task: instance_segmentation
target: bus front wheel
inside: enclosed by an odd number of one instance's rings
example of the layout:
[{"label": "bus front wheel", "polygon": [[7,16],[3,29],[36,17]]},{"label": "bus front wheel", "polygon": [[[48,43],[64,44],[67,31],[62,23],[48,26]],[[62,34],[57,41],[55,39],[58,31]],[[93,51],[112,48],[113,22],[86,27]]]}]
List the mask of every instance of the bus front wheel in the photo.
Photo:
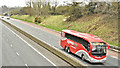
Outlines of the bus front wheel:
[{"label": "bus front wheel", "polygon": [[85,60],[85,58],[84,54],[82,54],[81,59],[84,60]]}]

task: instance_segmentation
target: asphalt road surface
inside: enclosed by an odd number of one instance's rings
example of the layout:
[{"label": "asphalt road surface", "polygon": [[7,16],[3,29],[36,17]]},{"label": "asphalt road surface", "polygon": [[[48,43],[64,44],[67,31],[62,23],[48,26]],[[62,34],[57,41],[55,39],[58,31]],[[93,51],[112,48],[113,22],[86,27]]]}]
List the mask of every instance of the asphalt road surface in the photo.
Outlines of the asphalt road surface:
[{"label": "asphalt road surface", "polygon": [[2,44],[0,46],[1,49],[2,47],[1,51],[2,49],[1,53],[2,51],[2,66],[23,66],[27,67],[32,66],[48,66],[52,67],[57,66],[70,66],[69,64],[64,61],[53,54],[42,47],[35,43],[31,40],[26,37],[15,30],[6,24],[1,23],[4,22],[0,20],[0,27],[2,27],[1,31],[0,32],[2,31],[2,35],[0,35],[2,39]]},{"label": "asphalt road surface", "polygon": [[[46,43],[50,43],[48,44],[52,45],[57,48],[63,51],[64,52],[62,48],[61,48],[59,44],[60,40],[60,37],[54,34],[49,33],[38,28],[34,27],[22,22],[11,18],[12,19],[8,20],[5,18],[3,19],[5,20],[19,28],[24,31],[33,36],[46,42]],[[92,64],[86,61],[82,61],[80,58],[75,56],[71,54],[72,56],[83,62],[83,63],[88,65],[89,66],[100,66],[104,68],[107,66],[109,66],[113,68],[113,66],[118,66],[118,64],[120,61],[120,59],[115,58],[109,55],[108,55],[106,63],[100,64]]]}]

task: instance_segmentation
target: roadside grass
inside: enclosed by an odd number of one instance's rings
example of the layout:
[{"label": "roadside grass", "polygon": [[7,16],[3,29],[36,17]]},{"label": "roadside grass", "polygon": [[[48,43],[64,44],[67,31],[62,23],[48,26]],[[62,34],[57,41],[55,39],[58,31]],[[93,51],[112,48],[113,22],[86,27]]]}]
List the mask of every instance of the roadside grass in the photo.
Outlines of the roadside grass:
[{"label": "roadside grass", "polygon": [[[120,47],[118,44],[118,22],[117,18],[108,18],[108,16],[106,15],[96,14],[98,15],[85,16],[73,22],[65,22],[62,20],[66,17],[62,15],[49,16],[44,19],[45,18],[42,18],[42,22],[40,24],[36,24],[47,28],[48,28],[58,31],[65,30],[63,29],[68,29],[77,31],[85,33],[87,33],[99,36],[101,38],[108,43],[112,45],[118,46]],[[12,18],[18,19],[29,22],[34,23],[36,22],[34,22],[34,18],[33,16],[25,15],[17,16],[19,15],[13,15]]]},{"label": "roadside grass", "polygon": [[69,23],[67,23],[63,21],[64,17],[65,16],[59,15],[57,16],[51,16],[48,18],[44,19],[42,23],[39,24],[39,25],[49,28],[59,31],[63,30],[64,29],[68,29],[66,28]]},{"label": "roadside grass", "polygon": [[25,21],[29,22],[34,23],[34,17],[33,16],[25,15],[12,15],[11,18],[13,18]]}]

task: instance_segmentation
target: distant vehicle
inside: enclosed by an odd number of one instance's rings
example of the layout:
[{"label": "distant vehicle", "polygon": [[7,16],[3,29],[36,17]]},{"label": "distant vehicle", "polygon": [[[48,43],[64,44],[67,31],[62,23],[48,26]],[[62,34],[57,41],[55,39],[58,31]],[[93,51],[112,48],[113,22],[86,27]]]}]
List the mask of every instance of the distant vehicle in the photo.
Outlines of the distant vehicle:
[{"label": "distant vehicle", "polygon": [[5,18],[3,16],[0,18]]},{"label": "distant vehicle", "polygon": [[7,19],[10,19],[10,17],[7,17]]},{"label": "distant vehicle", "polygon": [[61,44],[61,47],[63,47],[65,51],[69,52],[67,53],[72,53],[77,55],[81,57],[83,59],[81,60],[86,60],[92,63],[102,63],[106,61],[107,48],[107,46],[109,50],[109,45],[100,38],[97,36],[85,33],[81,33],[76,31],[70,30],[62,30],[61,35],[62,37],[61,42],[60,46]]}]

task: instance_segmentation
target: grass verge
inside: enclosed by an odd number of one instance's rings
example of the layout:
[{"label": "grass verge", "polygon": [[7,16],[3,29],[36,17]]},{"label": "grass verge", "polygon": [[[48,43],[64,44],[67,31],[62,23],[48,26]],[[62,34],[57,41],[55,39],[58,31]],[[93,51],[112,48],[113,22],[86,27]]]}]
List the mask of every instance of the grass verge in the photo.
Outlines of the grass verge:
[{"label": "grass verge", "polygon": [[[106,15],[96,14],[98,15],[85,16],[73,22],[65,22],[62,20],[66,17],[62,15],[50,16],[49,16],[44,19],[41,20],[43,21],[39,24],[36,24],[47,28],[48,28],[58,31],[60,31],[64,29],[68,29],[77,31],[91,34],[99,36],[101,38],[108,43],[112,45],[118,46],[120,47],[118,44],[118,20],[117,18],[111,18],[107,15]],[[28,22],[35,23],[34,21],[34,17],[33,16],[25,15],[20,15],[22,16],[16,15],[14,15],[10,17]]]}]

